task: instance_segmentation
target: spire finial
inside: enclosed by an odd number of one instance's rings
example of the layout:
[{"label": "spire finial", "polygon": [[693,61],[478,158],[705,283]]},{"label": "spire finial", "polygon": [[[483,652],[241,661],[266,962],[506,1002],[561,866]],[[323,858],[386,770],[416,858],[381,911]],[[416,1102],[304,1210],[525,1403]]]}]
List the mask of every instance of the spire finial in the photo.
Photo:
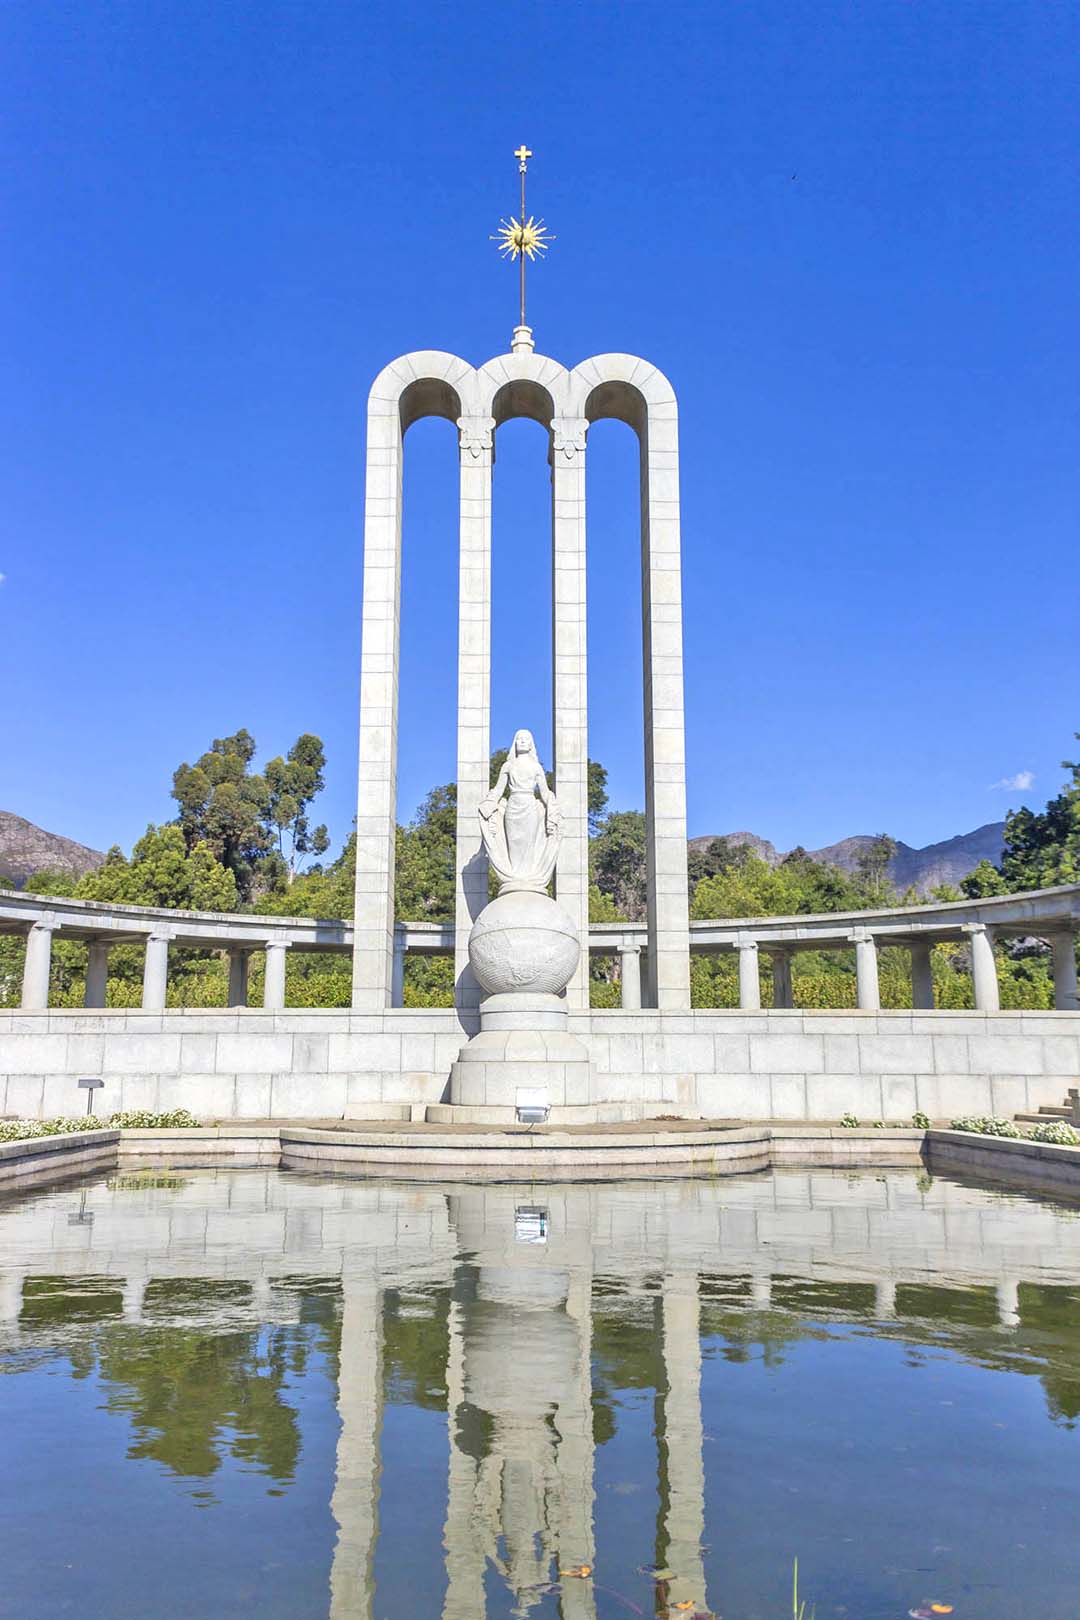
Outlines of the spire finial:
[{"label": "spire finial", "polygon": [[499,250],[503,257],[519,263],[520,322],[513,335],[512,351],[533,351],[532,331],[526,324],[526,260],[534,260],[546,253],[550,240],[544,220],[526,216],[526,177],[528,160],[535,154],[523,143],[513,154],[518,161],[520,178],[520,216],[500,220],[500,230],[490,239],[500,243]]}]

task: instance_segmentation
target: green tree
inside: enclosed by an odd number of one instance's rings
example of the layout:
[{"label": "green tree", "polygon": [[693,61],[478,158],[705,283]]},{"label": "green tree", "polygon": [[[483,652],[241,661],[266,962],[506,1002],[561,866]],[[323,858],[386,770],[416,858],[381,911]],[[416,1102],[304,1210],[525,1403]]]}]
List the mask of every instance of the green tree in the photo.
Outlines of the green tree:
[{"label": "green tree", "polygon": [[290,886],[303,860],[310,856],[320,857],[329,848],[329,835],[325,824],[311,830],[308,812],[313,799],[324,787],[325,752],[321,740],[313,734],[302,734],[292,746],[285,758],[279,756],[267,763],[264,774],[267,790],[267,819],[276,832],[278,857],[284,866]]},{"label": "green tree", "polygon": [[1048,801],[1043,812],[1034,812],[1025,806],[1007,815],[1004,851],[1000,865],[996,868],[984,860],[962,883],[965,894],[972,897],[1052,887],[1080,881],[1080,762],[1065,760],[1061,767],[1071,773],[1060,794]]},{"label": "green tree", "polygon": [[237,886],[234,874],[220,861],[206,842],[187,847],[181,828],[174,824],[150,826],[134,847],[129,861],[115,845],[108,853],[104,864],[81,879],[75,889],[77,898],[189,910],[223,911],[236,910]]},{"label": "green tree", "polygon": [[591,877],[599,891],[611,900],[620,916],[632,921],[644,920],[646,912],[646,818],[641,811],[613,811],[604,818],[590,846]]}]

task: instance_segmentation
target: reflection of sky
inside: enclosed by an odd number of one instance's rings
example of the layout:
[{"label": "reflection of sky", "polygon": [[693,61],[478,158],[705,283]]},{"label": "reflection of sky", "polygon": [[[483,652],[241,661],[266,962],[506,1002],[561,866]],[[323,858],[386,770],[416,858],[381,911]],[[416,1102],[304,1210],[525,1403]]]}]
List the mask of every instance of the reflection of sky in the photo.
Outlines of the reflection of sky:
[{"label": "reflection of sky", "polygon": [[[7,1552],[0,1616],[105,1615],[322,1617],[334,1558],[359,1557],[375,1524],[373,1616],[443,1613],[451,1436],[461,1439],[454,1529],[460,1600],[483,1567],[488,1614],[515,1612],[509,1570],[530,1570],[530,1525],[561,1560],[571,1543],[596,1563],[593,1581],[562,1594],[566,1614],[651,1613],[704,1577],[709,1604],[726,1615],[784,1614],[794,1555],[821,1613],[842,1604],[865,1620],[886,1619],[935,1596],[982,1620],[1003,1620],[1021,1604],[1052,1619],[1069,1612],[1080,1563],[1073,1532],[1080,1510],[1080,1437],[1068,1418],[1080,1402],[1080,1227],[1075,1210],[899,1172],[862,1178],[796,1174],[706,1182],[531,1188],[332,1183],[271,1173],[220,1173],[135,1191],[86,1190],[94,1223],[74,1230],[66,1219],[80,1195],[68,1189],[18,1199],[0,1210],[0,1274],[26,1264],[22,1317],[0,1327],[5,1462],[0,1491]],[[514,1243],[515,1206],[545,1201],[551,1215],[546,1245]],[[557,1595],[530,1590],[517,1597],[534,1615],[555,1615]],[[338,1353],[353,1374],[349,1402],[337,1406]],[[447,1383],[467,1402],[447,1426]],[[799,1272],[790,1260],[809,1241],[816,1261]],[[592,1412],[581,1380],[582,1354],[591,1358]],[[340,1353],[342,1287],[353,1302]],[[681,1564],[659,1585],[640,1570]]]}]

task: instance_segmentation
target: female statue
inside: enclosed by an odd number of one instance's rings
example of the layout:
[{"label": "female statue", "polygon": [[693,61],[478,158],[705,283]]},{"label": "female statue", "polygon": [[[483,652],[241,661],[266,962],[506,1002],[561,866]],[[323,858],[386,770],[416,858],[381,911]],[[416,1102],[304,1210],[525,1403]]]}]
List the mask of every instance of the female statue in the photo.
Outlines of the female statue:
[{"label": "female statue", "polygon": [[481,833],[490,864],[499,883],[499,894],[527,890],[545,893],[555,867],[560,839],[560,815],[555,796],[548,785],[531,733],[524,729],[516,731],[509,753],[490,795],[479,806]]}]

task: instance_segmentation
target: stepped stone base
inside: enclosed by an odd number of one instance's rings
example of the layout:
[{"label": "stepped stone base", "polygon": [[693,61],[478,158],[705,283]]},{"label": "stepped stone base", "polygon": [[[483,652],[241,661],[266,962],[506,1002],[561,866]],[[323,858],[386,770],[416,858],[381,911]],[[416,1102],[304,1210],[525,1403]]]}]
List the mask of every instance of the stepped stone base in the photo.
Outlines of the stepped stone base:
[{"label": "stepped stone base", "polygon": [[[556,994],[532,992],[491,995],[480,1006],[481,1031],[462,1047],[450,1072],[450,1105],[454,1122],[515,1122],[520,1107],[547,1109],[550,1117],[563,1116],[567,1107],[588,1111],[592,1102],[590,1057],[584,1041],[569,1032],[566,1002]],[[594,1111],[581,1115],[589,1120],[599,1117]]]}]

